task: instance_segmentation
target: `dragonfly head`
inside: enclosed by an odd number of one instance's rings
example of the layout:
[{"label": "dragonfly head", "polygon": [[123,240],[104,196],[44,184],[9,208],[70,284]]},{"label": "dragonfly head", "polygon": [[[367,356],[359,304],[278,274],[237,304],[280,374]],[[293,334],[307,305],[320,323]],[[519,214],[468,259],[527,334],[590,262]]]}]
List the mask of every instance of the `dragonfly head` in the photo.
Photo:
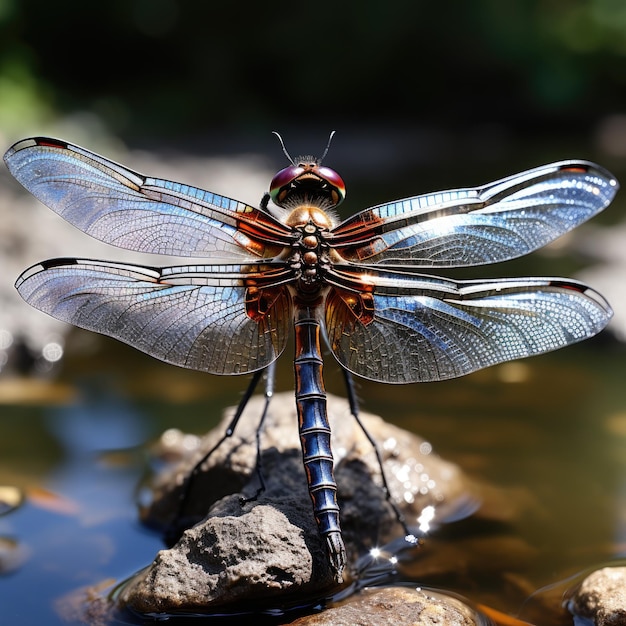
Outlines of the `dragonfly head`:
[{"label": "dragonfly head", "polygon": [[322,161],[328,151],[334,132],[330,136],[326,150],[321,158],[310,156],[301,156],[296,159],[292,159],[287,151],[279,134],[275,133],[279,139],[284,153],[292,164],[279,171],[272,179],[269,192],[274,204],[284,208],[291,208],[296,204],[304,200],[315,203],[321,208],[326,209],[335,207],[341,203],[345,197],[346,191],[344,182],[337,172],[328,167],[322,166]]},{"label": "dragonfly head", "polygon": [[323,166],[314,157],[304,156],[295,160],[293,165],[279,171],[271,180],[269,193],[274,203],[281,207],[290,208],[295,202],[305,198],[309,200],[317,198],[322,208],[331,208],[337,206],[345,197],[345,185],[339,174],[330,168]]}]

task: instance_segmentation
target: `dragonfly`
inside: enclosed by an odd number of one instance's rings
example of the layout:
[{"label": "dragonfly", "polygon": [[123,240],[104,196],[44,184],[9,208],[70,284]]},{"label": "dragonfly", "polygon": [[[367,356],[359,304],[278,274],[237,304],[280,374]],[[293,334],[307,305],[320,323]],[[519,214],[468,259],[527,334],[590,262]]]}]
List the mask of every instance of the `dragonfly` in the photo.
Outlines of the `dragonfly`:
[{"label": "dragonfly", "polygon": [[458,377],[495,364],[550,351],[593,336],[604,328],[613,314],[607,300],[587,285],[567,278],[536,277],[453,280],[427,271],[496,263],[533,252],[592,217],[610,204],[619,186],[614,176],[598,165],[583,160],[567,160],[537,167],[482,186],[419,195],[370,207],[340,221],[335,210],[347,193],[341,176],[323,163],[330,141],[322,157],[304,156],[292,159],[280,140],[289,164],[274,176],[258,207],[185,184],[146,176],[73,144],[53,138],[36,137],[18,141],[3,157],[12,175],[38,199],[83,232],[107,243],[138,252],[188,257],[184,265],[159,267],[81,258],[61,258],[40,262],[21,273],[15,287],[28,304],[61,320],[115,338],[167,363],[219,375],[257,373],[271,366],[284,350],[291,331],[294,335],[295,400],[303,458],[314,516],[336,579],[340,582],[347,558],[341,531],[323,375],[323,343],[345,371],[370,380],[393,384],[438,381]]}]

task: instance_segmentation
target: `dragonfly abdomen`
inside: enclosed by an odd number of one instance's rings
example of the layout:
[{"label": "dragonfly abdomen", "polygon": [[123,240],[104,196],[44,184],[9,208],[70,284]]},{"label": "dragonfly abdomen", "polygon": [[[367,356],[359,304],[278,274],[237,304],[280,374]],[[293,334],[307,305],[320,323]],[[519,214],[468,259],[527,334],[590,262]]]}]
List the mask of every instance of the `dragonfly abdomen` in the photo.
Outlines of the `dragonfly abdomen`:
[{"label": "dragonfly abdomen", "polygon": [[309,492],[312,500],[314,514],[320,534],[324,537],[331,564],[338,582],[342,582],[342,572],[345,566],[346,554],[340,528],[339,509],[337,501],[337,487],[333,473],[333,457],[330,444],[331,431],[327,416],[326,397],[322,374],[323,364],[320,342],[320,323],[313,308],[304,305],[296,308],[295,339],[296,352],[294,361],[295,375],[296,399],[301,445]]}]

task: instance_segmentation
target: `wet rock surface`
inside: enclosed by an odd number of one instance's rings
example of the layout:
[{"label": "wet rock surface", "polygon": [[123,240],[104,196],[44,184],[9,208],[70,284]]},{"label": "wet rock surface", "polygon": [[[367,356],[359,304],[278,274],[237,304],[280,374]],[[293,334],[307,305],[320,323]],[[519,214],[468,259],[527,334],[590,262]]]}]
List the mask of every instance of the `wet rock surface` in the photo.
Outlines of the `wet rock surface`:
[{"label": "wet rock surface", "polygon": [[380,626],[472,626],[478,623],[474,612],[460,602],[452,598],[439,596],[417,589],[396,587],[392,588],[371,589],[361,592],[358,596],[351,599],[349,603],[328,609],[321,614],[303,617],[292,622],[292,626],[369,626],[373,624]]},{"label": "wet rock surface", "polygon": [[594,626],[626,626],[626,567],[608,567],[596,571],[586,577],[570,602],[570,610],[576,615],[593,620]]},{"label": "wet rock surface", "polygon": [[[259,485],[256,473],[256,431],[264,398],[252,398],[233,436],[226,440],[204,464],[190,491],[184,514],[187,522],[200,522],[185,531],[172,549],[160,551],[154,562],[122,591],[121,603],[141,612],[175,612],[229,606],[245,598],[252,602],[305,597],[332,589],[336,585],[314,520],[301,458],[293,394],[287,393],[274,396],[262,433],[262,463],[266,489],[256,500],[241,504],[241,496],[252,497]],[[380,473],[373,448],[349,412],[348,401],[330,396],[328,405],[343,530],[350,564],[372,548],[403,534],[386,500],[380,484]],[[390,489],[411,527],[427,507],[434,507],[435,517],[447,514],[466,501],[471,488],[456,466],[437,457],[425,441],[372,415],[361,414],[362,422],[379,444]],[[179,512],[181,487],[192,468],[221,438],[233,412],[228,413],[221,424],[204,438],[196,451],[158,479],[153,504],[143,513],[146,522],[165,529]]]},{"label": "wet rock surface", "polygon": [[307,497],[307,493],[298,493],[278,504],[267,504],[266,497],[242,507],[238,496],[228,496],[211,508],[211,516],[204,522],[186,531],[173,548],[159,552],[153,564],[124,591],[121,601],[140,613],[191,611],[201,612],[209,607],[233,605],[243,601],[251,608],[306,597],[307,593],[318,590],[323,585],[332,586],[333,578],[325,562],[325,554],[315,526],[306,522],[308,499],[298,504],[296,496]]}]

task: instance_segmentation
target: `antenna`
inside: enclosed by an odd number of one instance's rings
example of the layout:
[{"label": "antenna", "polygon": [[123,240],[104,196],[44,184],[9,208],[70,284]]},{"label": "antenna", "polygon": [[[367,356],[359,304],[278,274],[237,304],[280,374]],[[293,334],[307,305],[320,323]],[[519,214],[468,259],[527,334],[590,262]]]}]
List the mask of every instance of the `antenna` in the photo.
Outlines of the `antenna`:
[{"label": "antenna", "polygon": [[280,134],[276,131],[272,131],[273,134],[277,136],[277,137],[280,142],[282,149],[283,152],[287,158],[292,164],[293,165],[295,165],[294,161],[287,151],[282,138]]},{"label": "antenna", "polygon": [[334,129],[330,134],[326,147],[320,159],[319,158],[320,164],[326,156],[329,150],[333,137],[336,132]]},{"label": "antenna", "polygon": [[[321,163],[326,156],[328,152],[333,138],[336,132],[334,129],[330,134],[327,144],[324,151],[322,155],[319,159],[315,159],[312,157],[307,157],[316,161],[318,165]],[[290,155],[287,150],[280,134],[276,131],[271,131],[278,139],[281,145],[284,154],[293,166],[295,162]]]}]

